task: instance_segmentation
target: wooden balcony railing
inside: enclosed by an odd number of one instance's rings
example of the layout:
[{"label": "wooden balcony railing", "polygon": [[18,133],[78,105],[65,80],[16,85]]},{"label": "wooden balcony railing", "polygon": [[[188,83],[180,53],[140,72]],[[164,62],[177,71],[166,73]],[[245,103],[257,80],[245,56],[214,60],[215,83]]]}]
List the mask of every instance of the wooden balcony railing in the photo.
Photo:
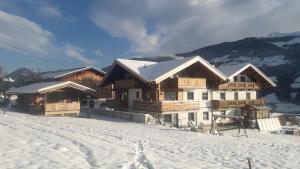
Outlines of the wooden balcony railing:
[{"label": "wooden balcony railing", "polygon": [[176,87],[177,88],[205,88],[206,86],[206,79],[204,78],[188,78],[178,77],[180,78],[176,78],[172,79],[172,86]]},{"label": "wooden balcony railing", "polygon": [[128,107],[128,101],[114,100],[106,100],[103,104],[102,102],[102,106],[108,107],[111,108],[124,108]]},{"label": "wooden balcony railing", "polygon": [[78,102],[74,102],[70,103],[46,103],[45,106],[45,112],[46,116],[48,114],[57,114],[74,113],[79,113],[80,109],[80,103]]},{"label": "wooden balcony railing", "polygon": [[126,79],[122,80],[119,80],[115,81],[114,87],[117,89],[124,88],[134,88],[136,84],[135,80],[131,79]]},{"label": "wooden balcony railing", "polygon": [[162,112],[175,111],[194,110],[198,110],[199,108],[199,102],[197,101],[163,101],[159,102],[143,101],[133,101],[133,108],[137,110],[153,112]]},{"label": "wooden balcony railing", "polygon": [[219,109],[234,108],[243,107],[247,105],[263,105],[265,104],[265,100],[263,99],[257,99],[253,100],[213,100],[213,104],[214,108]]},{"label": "wooden balcony railing", "polygon": [[219,90],[234,89],[238,89],[251,90],[255,90],[259,89],[259,85],[258,87],[257,84],[253,82],[229,82],[219,85],[219,89],[218,87]]}]

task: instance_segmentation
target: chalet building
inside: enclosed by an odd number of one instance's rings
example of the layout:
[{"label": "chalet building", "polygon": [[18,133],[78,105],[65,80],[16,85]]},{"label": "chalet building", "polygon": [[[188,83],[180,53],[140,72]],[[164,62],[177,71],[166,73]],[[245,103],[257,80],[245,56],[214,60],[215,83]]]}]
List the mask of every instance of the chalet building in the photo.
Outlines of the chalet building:
[{"label": "chalet building", "polygon": [[242,114],[250,119],[269,116],[269,109],[266,108],[264,99],[257,97],[257,91],[261,90],[268,87],[274,87],[277,85],[256,67],[250,64],[226,68],[220,68],[218,69],[199,56],[162,62],[139,61],[135,60],[118,59],[114,61],[110,69],[104,77],[100,84],[100,87],[112,84],[115,95],[112,100],[107,102],[106,106],[115,110],[150,114],[157,119],[177,125],[186,125],[192,122],[196,125],[206,125],[212,123],[213,114],[233,115]]},{"label": "chalet building", "polygon": [[[265,105],[265,99],[261,98],[258,98],[258,92],[263,89],[268,88],[276,87],[276,84],[254,65],[248,63],[246,64],[226,66],[222,66],[218,69],[225,74],[228,78],[227,82],[220,84],[214,92],[213,101],[214,113],[224,115],[232,115],[241,114],[248,120],[254,120],[265,118],[269,118],[271,109]],[[228,122],[229,119],[222,119],[223,121]]]},{"label": "chalet building", "polygon": [[16,107],[18,107],[29,112],[34,113],[47,115],[70,114],[79,114],[81,108],[93,108],[100,105],[99,99],[112,97],[112,90],[110,86],[101,88],[101,90],[98,86],[99,82],[104,78],[105,72],[92,66],[85,67],[72,69],[43,72],[38,74],[38,79],[39,83],[35,83],[25,86],[8,90],[7,93],[9,95],[17,95],[17,103]]},{"label": "chalet building", "polygon": [[105,74],[105,72],[92,66],[89,66],[85,67],[71,69],[61,70],[54,71],[42,72],[38,75],[42,82],[43,81],[71,81],[75,83],[83,85],[93,89],[97,91],[92,95],[96,98],[108,98],[112,97],[111,88],[110,86],[101,89],[97,86],[99,83],[103,78]]},{"label": "chalet building", "polygon": [[21,87],[11,89],[6,92],[9,95],[18,95],[17,106],[21,111],[25,111],[33,114],[54,115],[79,115],[80,109],[80,98],[83,95],[89,94],[96,91],[95,90],[79,84],[69,81],[58,81],[54,82],[47,82],[35,83]]}]

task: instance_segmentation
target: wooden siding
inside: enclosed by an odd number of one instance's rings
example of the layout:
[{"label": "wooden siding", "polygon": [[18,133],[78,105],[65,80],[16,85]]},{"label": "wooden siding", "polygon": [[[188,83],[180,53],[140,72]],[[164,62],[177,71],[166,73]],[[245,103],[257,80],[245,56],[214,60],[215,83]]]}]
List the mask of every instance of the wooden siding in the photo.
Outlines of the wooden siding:
[{"label": "wooden siding", "polygon": [[265,100],[263,99],[257,99],[253,100],[213,100],[213,104],[214,108],[221,109],[233,108],[244,107],[247,105],[263,105],[265,104]]},{"label": "wooden siding", "polygon": [[206,85],[206,79],[204,78],[176,78],[175,81],[176,84],[177,82],[177,87],[180,88],[190,88],[188,87],[195,88],[204,88],[208,87]]},{"label": "wooden siding", "polygon": [[86,81],[87,79],[90,80],[96,81],[100,82],[102,79],[104,75],[90,70],[86,70],[84,71],[68,75],[64,77],[63,78],[64,81]]},{"label": "wooden siding", "polygon": [[93,93],[96,97],[103,98],[111,98],[113,94],[112,90],[112,86],[106,86],[102,88],[99,88],[98,85],[102,79],[103,79],[104,75],[98,72],[96,72],[92,70],[86,70],[84,71],[68,75],[62,78],[62,80],[67,81],[72,81],[79,84],[89,87],[97,91],[94,93]]},{"label": "wooden siding", "polygon": [[136,81],[133,79],[126,79],[122,80],[116,80],[114,86],[116,89],[121,89],[121,88],[125,89],[128,88],[126,89],[131,88],[135,88],[136,84]]},{"label": "wooden siding", "polygon": [[45,115],[52,115],[63,114],[61,115],[68,114],[79,114],[80,110],[80,103],[78,102],[75,102],[71,103],[46,103],[45,106]]},{"label": "wooden siding", "polygon": [[233,89],[240,90],[258,90],[259,88],[259,87],[256,83],[252,82],[226,82],[228,83],[224,83],[220,85],[219,85],[218,89],[221,90],[235,90]]},{"label": "wooden siding", "polygon": [[143,111],[156,112],[164,112],[175,111],[194,110],[198,110],[199,108],[199,102],[193,101],[163,101],[159,102],[141,101],[133,101],[133,108],[137,110]]}]

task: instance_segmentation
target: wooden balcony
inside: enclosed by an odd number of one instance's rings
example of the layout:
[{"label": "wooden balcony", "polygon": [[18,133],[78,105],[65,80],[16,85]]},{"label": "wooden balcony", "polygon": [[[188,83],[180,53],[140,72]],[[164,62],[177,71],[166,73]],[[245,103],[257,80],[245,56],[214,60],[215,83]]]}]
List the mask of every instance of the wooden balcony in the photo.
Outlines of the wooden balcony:
[{"label": "wooden balcony", "polygon": [[106,100],[106,102],[102,103],[102,107],[103,106],[111,108],[115,108],[117,109],[120,108],[127,108],[128,106],[128,101],[114,100]]},{"label": "wooden balcony", "polygon": [[195,101],[163,101],[159,102],[143,101],[134,101],[133,104],[133,108],[137,110],[143,111],[156,112],[162,112],[175,111],[194,110],[198,110],[199,108],[199,102]]},{"label": "wooden balcony", "polygon": [[257,99],[253,100],[213,100],[213,104],[214,108],[219,109],[235,108],[244,107],[247,105],[263,105],[265,104],[265,100],[263,99]]},{"label": "wooden balcony", "polygon": [[45,106],[45,115],[58,114],[71,114],[69,113],[79,114],[80,110],[80,103],[78,102],[73,102],[71,103],[46,103]]},{"label": "wooden balcony", "polygon": [[172,79],[172,86],[175,86],[177,88],[206,88],[206,79],[204,78],[183,78],[179,77],[181,78],[176,78]]},{"label": "wooden balcony", "polygon": [[116,83],[114,85],[115,89],[134,88],[136,85],[136,81],[133,79],[126,79],[122,80],[118,80],[114,82]]},{"label": "wooden balcony", "polygon": [[244,90],[258,90],[259,88],[256,83],[252,82],[226,82],[228,83],[221,84],[218,89],[221,90],[230,90],[234,89],[239,90],[239,89]]}]

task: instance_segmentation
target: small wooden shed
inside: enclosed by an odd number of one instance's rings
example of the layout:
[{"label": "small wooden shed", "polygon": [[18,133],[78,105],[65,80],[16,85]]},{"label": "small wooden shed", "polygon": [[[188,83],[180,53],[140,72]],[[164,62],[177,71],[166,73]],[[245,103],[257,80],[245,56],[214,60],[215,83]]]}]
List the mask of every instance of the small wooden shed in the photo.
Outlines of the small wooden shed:
[{"label": "small wooden shed", "polygon": [[80,97],[92,94],[95,90],[85,86],[70,81],[64,82],[66,81],[59,81],[55,82],[49,82],[35,83],[21,87],[8,90],[7,93],[9,95],[18,95],[17,103],[17,107],[21,109],[30,113],[38,114],[51,115],[63,115],[68,114],[79,115],[80,109]]},{"label": "small wooden shed", "polygon": [[268,107],[264,105],[263,106],[247,105],[245,107],[241,109],[242,113],[242,114],[245,118],[245,121],[249,124],[247,125],[253,124],[250,126],[253,126],[258,127],[257,120],[260,119],[270,118],[270,116],[271,108]]}]

